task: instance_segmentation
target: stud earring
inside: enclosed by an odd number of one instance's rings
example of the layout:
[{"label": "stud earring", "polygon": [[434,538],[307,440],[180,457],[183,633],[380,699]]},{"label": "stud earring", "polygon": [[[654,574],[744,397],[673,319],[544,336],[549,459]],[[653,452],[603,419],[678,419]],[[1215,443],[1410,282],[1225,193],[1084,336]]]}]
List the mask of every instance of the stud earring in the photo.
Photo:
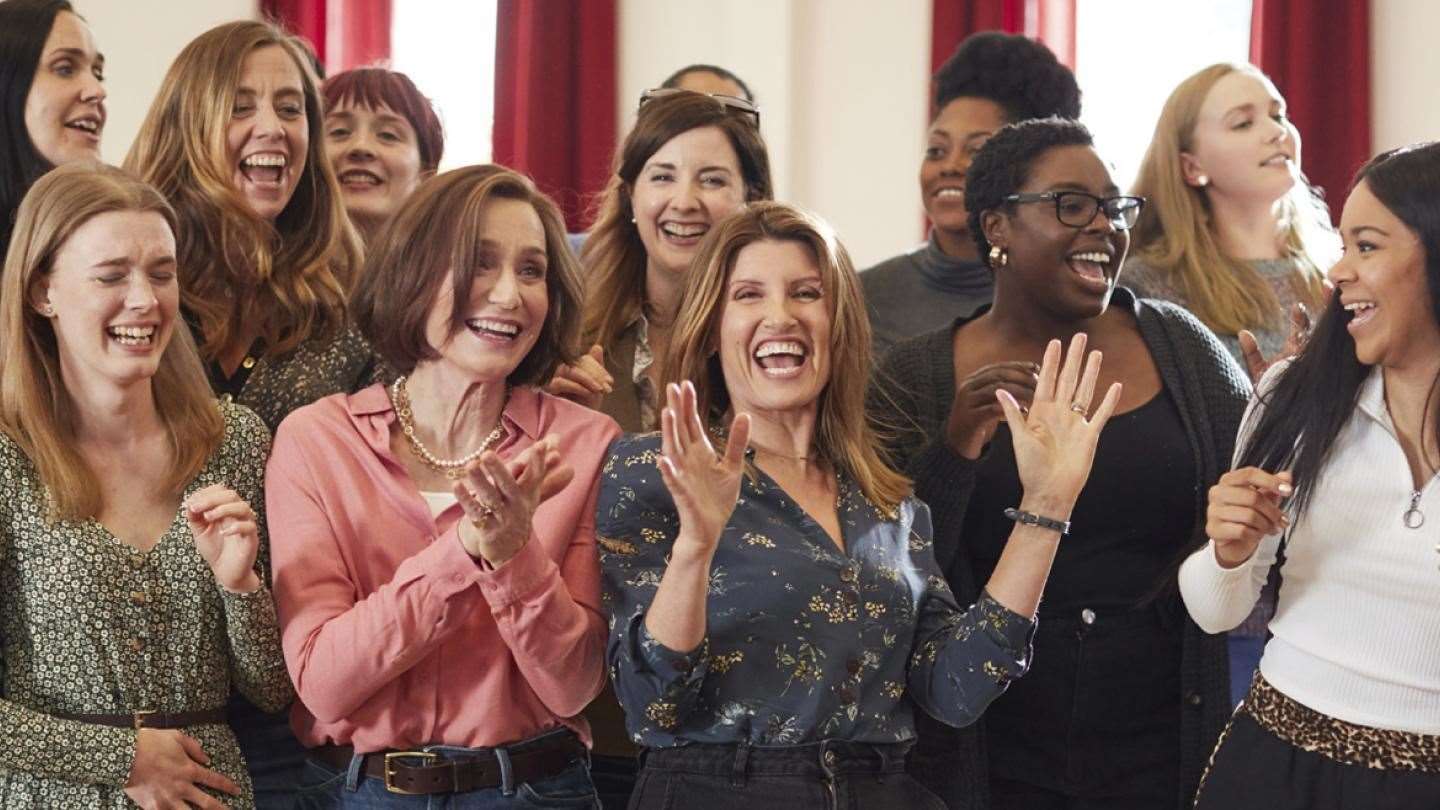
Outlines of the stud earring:
[{"label": "stud earring", "polygon": [[46,317],[53,317],[55,313],[53,306],[47,303],[43,308],[43,315]]},{"label": "stud earring", "polygon": [[1197,186],[1202,188],[1208,185],[1209,179],[1207,175],[1202,174],[1197,176],[1195,181]]},{"label": "stud earring", "polygon": [[1008,263],[1008,251],[997,245],[992,245],[988,255],[990,266],[994,269],[1004,268]]}]

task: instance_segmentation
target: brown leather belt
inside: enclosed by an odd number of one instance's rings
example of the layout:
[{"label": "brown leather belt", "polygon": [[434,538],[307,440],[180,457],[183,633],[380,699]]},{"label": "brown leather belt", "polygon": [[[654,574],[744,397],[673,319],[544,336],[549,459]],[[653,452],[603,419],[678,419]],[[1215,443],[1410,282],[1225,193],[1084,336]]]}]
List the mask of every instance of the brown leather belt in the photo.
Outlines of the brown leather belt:
[{"label": "brown leather belt", "polygon": [[51,713],[53,717],[93,724],[124,728],[179,729],[190,726],[208,724],[222,724],[226,722],[226,713],[224,707],[205,710],[172,713],[153,711],[137,711],[130,714],[77,714],[58,712]]},{"label": "brown leather belt", "polygon": [[[398,794],[417,795],[464,792],[503,786],[502,772],[496,755],[487,751],[476,751],[473,755],[459,754],[460,759],[447,759],[448,753],[413,750],[395,750],[365,754],[362,770],[368,776],[382,780],[387,790]],[[554,776],[586,756],[586,747],[571,733],[538,742],[521,750],[509,752],[512,786]],[[309,754],[337,771],[344,771],[349,768],[354,752],[351,746],[327,746],[310,749]]]}]

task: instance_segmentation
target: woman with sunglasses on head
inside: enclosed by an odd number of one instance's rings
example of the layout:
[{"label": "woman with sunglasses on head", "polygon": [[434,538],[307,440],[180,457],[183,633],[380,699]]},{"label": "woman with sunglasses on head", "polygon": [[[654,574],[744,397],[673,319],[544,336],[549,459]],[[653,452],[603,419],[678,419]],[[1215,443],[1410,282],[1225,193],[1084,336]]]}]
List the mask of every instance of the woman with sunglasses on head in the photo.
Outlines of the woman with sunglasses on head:
[{"label": "woman with sunglasses on head", "polygon": [[1105,359],[1104,381],[1124,382],[1124,396],[1097,449],[1093,475],[1071,514],[1072,533],[1062,541],[1039,616],[1033,667],[990,710],[974,736],[924,726],[911,770],[955,807],[1034,808],[1176,808],[1187,805],[1228,710],[1225,644],[1187,620],[1174,585],[1175,567],[1204,527],[1203,492],[1224,470],[1246,397],[1243,374],[1208,329],[1175,305],[1139,300],[1117,283],[1143,199],[1121,196],[1084,126],[1057,118],[1008,125],[988,141],[966,174],[966,201],[973,235],[996,276],[995,304],[935,332],[898,344],[886,358],[872,403],[898,430],[895,455],[934,514],[937,558],[962,604],[972,601],[997,564],[1010,526],[1003,513],[1020,488],[1003,413],[993,405],[996,390],[1007,391],[1024,406],[1036,389],[1035,368],[1047,341],[1083,332]]},{"label": "woman with sunglasses on head", "polygon": [[[1137,295],[1170,301],[1185,307],[1211,328],[1256,382],[1270,361],[1295,353],[1309,328],[1309,315],[1324,304],[1323,269],[1334,261],[1339,247],[1325,206],[1300,173],[1301,135],[1285,114],[1285,102],[1268,78],[1252,65],[1224,63],[1207,67],[1182,82],[1165,102],[1134,190],[1151,202],[1135,229],[1132,259],[1126,271],[1126,282]],[[1266,588],[1250,617],[1229,634],[1232,706],[1243,697],[1257,665],[1274,605],[1273,588]]]},{"label": "woman with sunglasses on head", "polygon": [[[969,724],[1028,666],[1032,619],[1071,505],[1087,477],[1097,438],[1122,394],[1118,383],[1096,398],[1101,361],[1076,334],[1062,366],[1060,341],[1048,345],[1028,416],[1005,391],[994,395],[1018,428],[1013,443],[1024,485],[1002,560],[974,605],[962,611],[932,556],[930,513],[912,494],[909,480],[889,465],[863,404],[870,367],[870,335],[856,272],[828,225],[791,205],[761,202],[726,220],[707,239],[686,280],[675,337],[665,361],[666,401],[660,435],[630,436],[612,445],[596,510],[606,598],[612,618],[608,661],[633,735],[647,750],[632,807],[744,808],[935,808],[944,806],[905,773],[904,755],[914,737],[913,717],[923,712],[955,726]],[[1069,407],[1076,400],[1101,399],[1092,418]]]},{"label": "woman with sunglasses on head", "polygon": [[968,315],[993,300],[994,274],[981,258],[970,235],[964,200],[965,171],[989,136],[1008,123],[1051,116],[1074,119],[1080,116],[1080,92],[1073,73],[1042,43],[1023,36],[987,31],[966,38],[935,74],[934,117],[930,124],[919,174],[921,201],[932,229],[924,246],[884,261],[861,273],[878,358],[898,341],[938,329],[958,315]]},{"label": "woman with sunglasses on head", "polygon": [[1256,388],[1232,471],[1210,490],[1207,529],[1209,539],[1180,568],[1180,587],[1189,613],[1209,631],[1224,632],[1248,616],[1277,559],[1281,576],[1277,607],[1257,677],[1222,738],[1200,790],[1196,808],[1264,807],[1274,810],[1392,810],[1440,806],[1440,563],[1440,286],[1440,144],[1429,142],[1383,153],[1361,168],[1340,220],[1345,255],[1328,274],[1336,288],[1307,343],[1291,361],[1273,367]]},{"label": "woman with sunglasses on head", "polygon": [[[213,391],[253,409],[272,430],[293,410],[328,395],[362,388],[373,374],[373,354],[367,342],[348,324],[345,298],[360,268],[361,244],[346,215],[338,184],[324,150],[321,99],[309,59],[293,38],[269,23],[243,20],[215,27],[190,42],[172,63],[125,163],[168,197],[182,224],[177,231],[183,314],[197,337]],[[287,807],[304,755],[284,715],[263,715],[238,703],[231,715],[248,758],[260,807]]]},{"label": "woman with sunglasses on head", "polygon": [[75,160],[98,160],[101,138],[106,120],[103,55],[99,52],[89,27],[67,0],[0,0],[0,261],[4,257],[18,208],[30,185],[49,169]]},{"label": "woman with sunglasses on head", "polygon": [[224,714],[232,687],[271,712],[283,708],[294,696],[281,654],[275,609],[265,578],[265,526],[261,488],[270,435],[256,415],[234,403],[217,403],[206,384],[194,344],[179,314],[175,213],[156,190],[118,169],[76,161],[37,180],[21,206],[0,292],[0,524],[0,628],[5,638],[0,676],[0,800],[6,808],[253,808],[246,764]]}]

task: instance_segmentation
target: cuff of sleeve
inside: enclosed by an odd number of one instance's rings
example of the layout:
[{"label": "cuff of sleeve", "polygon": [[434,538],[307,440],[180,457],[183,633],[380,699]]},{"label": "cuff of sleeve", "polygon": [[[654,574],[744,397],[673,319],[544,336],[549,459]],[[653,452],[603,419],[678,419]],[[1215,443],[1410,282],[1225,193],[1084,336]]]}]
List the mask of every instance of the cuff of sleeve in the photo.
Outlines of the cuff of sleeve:
[{"label": "cuff of sleeve", "polygon": [[683,688],[698,684],[708,671],[709,657],[709,642],[706,636],[694,650],[687,653],[676,652],[657,641],[650,634],[644,623],[645,614],[641,613],[632,620],[638,623],[637,638],[637,661],[654,673],[666,679],[675,678]]},{"label": "cuff of sleeve", "polygon": [[1248,559],[1232,568],[1222,566],[1218,558],[1215,541],[1210,539],[1201,554],[1192,554],[1192,558],[1201,558],[1196,564],[1201,566],[1204,574],[1222,582],[1226,585],[1234,581],[1243,581],[1249,578],[1251,569],[1259,552],[1259,545]]},{"label": "cuff of sleeve", "polygon": [[986,590],[982,592],[974,607],[978,614],[981,627],[1004,649],[1011,654],[1018,666],[1016,671],[1000,673],[1002,680],[1012,680],[1021,676],[1028,670],[1031,659],[1031,648],[1037,622],[1014,612],[998,602]]},{"label": "cuff of sleeve", "polygon": [[483,573],[478,563],[468,554],[458,536],[458,531],[452,527],[423,550],[402,564],[395,579],[397,585],[425,578],[438,595],[447,596],[459,593],[476,584]]},{"label": "cuff of sleeve", "polygon": [[261,586],[254,591],[243,593],[228,591],[223,588],[218,589],[221,594],[223,607],[227,615],[236,617],[247,623],[266,624],[273,624],[277,623],[275,605],[270,588],[263,580]]},{"label": "cuff of sleeve", "polygon": [[546,555],[538,539],[532,536],[517,553],[497,569],[488,567],[481,568],[476,579],[492,609],[501,609],[542,591],[559,573],[558,565]]}]

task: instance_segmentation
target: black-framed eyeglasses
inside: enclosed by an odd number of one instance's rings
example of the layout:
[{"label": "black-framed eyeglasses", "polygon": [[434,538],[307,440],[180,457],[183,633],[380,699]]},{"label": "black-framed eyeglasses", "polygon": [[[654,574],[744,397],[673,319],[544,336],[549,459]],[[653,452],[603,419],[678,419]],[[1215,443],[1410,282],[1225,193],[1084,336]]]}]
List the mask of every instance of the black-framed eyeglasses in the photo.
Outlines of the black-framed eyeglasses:
[{"label": "black-framed eyeglasses", "polygon": [[723,105],[726,109],[748,120],[758,131],[760,124],[760,110],[759,106],[745,99],[729,95],[702,93],[681,88],[652,88],[642,92],[637,109],[643,109],[648,102],[682,93],[694,93],[711,98]]},{"label": "black-framed eyeglasses", "polygon": [[1103,211],[1106,218],[1116,230],[1129,230],[1134,226],[1146,202],[1145,198],[1136,196],[1115,196],[1102,198],[1086,192],[1076,191],[1011,194],[1004,199],[1008,203],[1054,202],[1056,218],[1063,224],[1075,228],[1085,228],[1091,223],[1098,212]]}]

